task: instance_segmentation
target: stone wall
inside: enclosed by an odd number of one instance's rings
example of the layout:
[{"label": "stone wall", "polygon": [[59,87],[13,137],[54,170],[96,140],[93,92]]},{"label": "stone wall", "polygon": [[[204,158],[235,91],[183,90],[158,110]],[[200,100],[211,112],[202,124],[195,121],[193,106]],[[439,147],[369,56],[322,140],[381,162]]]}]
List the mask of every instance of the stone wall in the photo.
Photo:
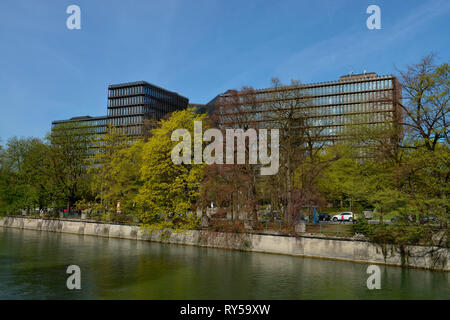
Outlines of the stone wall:
[{"label": "stone wall", "polygon": [[361,240],[304,235],[299,237],[253,234],[222,233],[218,232],[192,230],[180,233],[168,231],[159,231],[149,232],[137,226],[106,224],[96,222],[50,219],[35,219],[20,217],[5,217],[0,219],[0,227],[7,227],[76,234],[119,238],[135,240],[149,241],[239,250],[306,257],[320,258],[374,264],[381,264],[412,267],[445,271],[449,271],[448,248],[439,248],[419,246],[409,246],[401,253],[399,249],[393,246],[381,246]]}]

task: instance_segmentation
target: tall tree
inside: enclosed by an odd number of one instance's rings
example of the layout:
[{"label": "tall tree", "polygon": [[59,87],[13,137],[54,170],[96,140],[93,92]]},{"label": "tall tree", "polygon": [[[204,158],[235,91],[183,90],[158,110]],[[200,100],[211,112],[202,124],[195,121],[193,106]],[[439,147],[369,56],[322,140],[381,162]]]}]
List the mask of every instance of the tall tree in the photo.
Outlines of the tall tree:
[{"label": "tall tree", "polygon": [[140,169],[141,163],[143,142],[139,139],[132,142],[129,141],[129,137],[123,135],[115,127],[108,127],[107,133],[100,138],[96,144],[97,145],[96,152],[92,158],[93,162],[88,171],[90,175],[92,184],[92,190],[96,197],[96,204],[95,209],[105,214],[115,215],[117,211],[117,203],[120,203],[121,212],[128,214],[133,212],[135,208],[134,199],[141,184],[140,177]]},{"label": "tall tree", "polygon": [[[419,63],[407,66],[405,70],[399,70],[401,82],[403,90],[403,97],[404,103],[400,103],[400,106],[403,111],[404,117],[402,124],[405,126],[405,131],[410,139],[421,142],[428,150],[433,151],[440,140],[445,140],[447,144],[450,143],[448,132],[448,120],[450,109],[450,85],[449,72],[450,68],[448,63],[443,63],[440,65],[435,65],[435,56],[432,54],[422,58]],[[417,146],[409,145],[411,148]]]},{"label": "tall tree", "polygon": [[91,127],[80,123],[66,123],[53,127],[51,132],[47,138],[49,142],[50,167],[51,173],[49,176],[49,180],[53,187],[52,194],[52,198],[57,206],[63,206],[72,207],[78,200],[89,198],[90,193],[88,171],[89,160],[94,151],[96,137]]},{"label": "tall tree", "polygon": [[[206,128],[206,116],[197,114],[191,109],[175,112],[166,120],[161,120],[159,127],[152,130],[151,136],[143,147],[141,178],[143,183],[136,198],[139,211],[139,219],[147,226],[153,228],[163,228],[168,227],[177,228],[188,228],[194,226],[196,222],[196,215],[190,214],[199,200],[199,187],[203,177],[204,164],[185,163],[176,164],[171,160],[172,149],[181,142],[171,141],[172,133],[178,129],[188,130],[193,143],[194,121],[202,121]],[[189,161],[193,158],[189,156]],[[192,151],[192,142],[190,146]]]},{"label": "tall tree", "polygon": [[324,150],[327,145],[324,138],[325,134],[323,124],[320,119],[319,109],[312,107],[311,95],[306,87],[302,85],[300,81],[292,80],[289,86],[283,85],[279,79],[272,78],[273,90],[269,91],[264,98],[271,111],[266,116],[273,126],[281,130],[280,140],[281,162],[281,174],[284,178],[285,185],[278,187],[285,190],[286,216],[288,222],[294,222],[298,213],[296,208],[307,207],[311,219],[313,212],[312,207],[320,205],[324,200],[317,189],[318,178],[329,164],[337,159],[323,157]]},{"label": "tall tree", "polygon": [[2,151],[0,156],[1,166],[1,183],[2,195],[4,206],[9,210],[25,209],[29,212],[32,208],[43,208],[47,206],[49,201],[49,196],[47,180],[46,178],[48,170],[48,146],[43,143],[40,139],[34,138],[18,138],[14,137],[8,140],[6,150]]},{"label": "tall tree", "polygon": [[[261,179],[260,175],[261,165],[257,163],[250,163],[250,153],[257,148],[257,142],[250,141],[250,138],[244,138],[245,163],[238,163],[238,148],[234,148],[234,154],[231,155],[234,160],[232,164],[219,165],[223,168],[208,170],[207,183],[216,182],[221,182],[222,186],[230,190],[231,209],[235,218],[234,212],[246,212],[252,219],[255,226],[257,221],[258,197],[258,186]],[[237,130],[241,130],[246,133],[252,133],[259,134],[259,129],[262,128],[257,114],[260,109],[260,101],[257,92],[251,87],[243,87],[241,91],[233,90],[229,91],[227,96],[220,99],[218,103],[218,107],[212,119],[218,124],[222,131],[226,136],[226,130],[233,128]],[[236,143],[234,136],[230,142],[227,136],[226,145],[233,145]],[[213,183],[210,187],[219,187],[219,185]]]}]

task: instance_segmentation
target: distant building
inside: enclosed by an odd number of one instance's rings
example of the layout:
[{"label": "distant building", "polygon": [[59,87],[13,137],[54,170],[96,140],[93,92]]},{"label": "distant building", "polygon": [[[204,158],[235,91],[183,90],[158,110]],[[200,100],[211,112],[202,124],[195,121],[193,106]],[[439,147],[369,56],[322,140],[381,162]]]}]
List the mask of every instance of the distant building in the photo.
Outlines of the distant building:
[{"label": "distant building", "polygon": [[344,139],[346,126],[353,124],[384,125],[388,123],[398,123],[401,117],[399,102],[401,102],[401,87],[396,77],[391,75],[387,76],[378,76],[375,72],[343,76],[337,81],[264,89],[245,91],[234,91],[230,90],[213,99],[208,105],[213,104],[221,126],[235,126],[237,117],[234,112],[240,112],[257,127],[276,127],[276,119],[280,117],[282,112],[281,108],[275,109],[273,105],[281,106],[301,97],[304,103],[299,103],[297,108],[305,117],[299,125],[299,127],[315,129],[318,134],[316,139],[332,143],[337,140]]},{"label": "distant building", "polygon": [[174,92],[169,91],[151,84],[144,81],[135,82],[112,85],[108,86],[108,104],[107,102],[108,115],[100,117],[92,117],[88,116],[78,117],[74,117],[67,120],[53,121],[52,126],[64,123],[77,123],[88,126],[93,128],[95,133],[100,134],[105,134],[107,125],[114,126],[128,136],[140,136],[144,134],[145,121],[152,119],[159,120],[167,114],[178,110],[182,110],[188,107],[188,99]]},{"label": "distant building", "polygon": [[207,105],[203,104],[192,104],[192,103],[188,105],[190,108],[194,108],[196,113],[200,114],[205,113],[209,112],[208,111]]},{"label": "distant building", "polygon": [[196,112],[198,113],[202,113],[207,114],[211,116],[215,110],[216,106],[217,100],[220,95],[217,95],[216,97],[206,104],[190,104],[190,107],[192,107],[196,108]]},{"label": "distant building", "polygon": [[[188,99],[174,92],[169,91],[143,81],[110,85],[108,91],[107,116],[97,117],[83,116],[52,122],[53,126],[64,123],[78,123],[93,128],[95,133],[104,134],[108,125],[114,126],[127,135],[133,137],[143,136],[146,125],[146,120],[154,119],[159,120],[169,113],[189,107],[195,107],[198,113],[216,114],[215,118],[223,126],[237,126],[236,121],[233,117],[233,108],[227,108],[227,112],[222,112],[224,106],[231,103],[235,105],[235,110],[244,111],[246,119],[251,119],[252,126],[276,128],[277,111],[272,106],[301,98],[303,102],[296,107],[302,115],[302,121],[298,121],[298,127],[314,129],[318,134],[315,139],[332,143],[345,138],[347,126],[357,124],[367,124],[376,126],[400,122],[401,114],[399,104],[401,100],[401,87],[396,77],[391,75],[385,76],[379,76],[375,73],[364,73],[341,76],[337,81],[245,91],[230,90],[218,95],[207,104],[190,104]],[[250,102],[255,105],[250,107],[246,105]]]},{"label": "distant building", "polygon": [[110,85],[108,89],[108,124],[120,128],[128,135],[143,135],[144,121],[152,119],[159,120],[169,113],[188,108],[188,99],[174,92],[169,91],[143,81],[140,82],[126,83],[115,85]]},{"label": "distant building", "polygon": [[63,124],[71,124],[69,123],[77,124],[81,127],[86,127],[84,126],[91,128],[94,133],[99,134],[103,134],[106,132],[107,122],[108,117],[106,116],[95,117],[87,116],[81,116],[77,117],[73,117],[67,120],[63,120],[55,121],[52,122],[52,126]]}]

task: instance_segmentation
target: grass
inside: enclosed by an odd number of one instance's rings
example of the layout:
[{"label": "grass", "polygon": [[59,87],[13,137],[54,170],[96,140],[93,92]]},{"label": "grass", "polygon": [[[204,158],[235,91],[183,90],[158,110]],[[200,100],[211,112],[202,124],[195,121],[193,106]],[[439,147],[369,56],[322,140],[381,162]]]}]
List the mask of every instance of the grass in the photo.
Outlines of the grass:
[{"label": "grass", "polygon": [[[245,228],[243,221],[231,221],[219,219],[211,221],[211,225],[208,229],[221,232],[251,233],[262,231],[268,231],[279,232],[283,234],[293,234],[295,228],[286,224],[275,221],[276,222],[270,222],[263,223],[259,222],[256,228],[250,230]],[[353,224],[327,224],[323,223],[319,224],[314,223],[306,224],[306,233],[327,235],[332,236],[337,236],[350,237],[354,236]]]},{"label": "grass", "polygon": [[306,233],[311,233],[327,235],[342,236],[351,237],[354,235],[353,228],[352,224],[307,224],[306,229]]}]

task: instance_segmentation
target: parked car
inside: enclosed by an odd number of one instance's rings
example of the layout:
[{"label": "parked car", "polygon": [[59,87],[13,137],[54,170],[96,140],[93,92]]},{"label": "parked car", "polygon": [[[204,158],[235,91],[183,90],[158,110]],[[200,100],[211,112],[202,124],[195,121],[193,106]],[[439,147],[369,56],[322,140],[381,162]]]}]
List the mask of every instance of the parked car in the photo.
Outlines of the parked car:
[{"label": "parked car", "polygon": [[343,212],[339,214],[333,216],[332,220],[335,222],[340,221],[352,221],[354,220],[354,216],[353,212]]},{"label": "parked car", "polygon": [[273,217],[275,219],[280,219],[280,212],[276,211],[272,211],[270,214],[272,218]]},{"label": "parked car", "polygon": [[277,211],[273,211],[271,212],[265,213],[262,218],[263,218],[263,221],[269,221],[273,219],[274,220],[280,220],[280,213]]},{"label": "parked car", "polygon": [[318,220],[321,221],[329,221],[331,220],[331,216],[327,213],[319,213]]},{"label": "parked car", "polygon": [[402,219],[402,217],[396,216],[395,216],[391,218],[391,222],[394,223],[396,223]]},{"label": "parked car", "polygon": [[362,218],[369,220],[373,219],[374,211],[372,210],[367,209],[362,211]]},{"label": "parked car", "polygon": [[416,220],[416,215],[412,214],[408,214],[407,216],[396,216],[392,218],[391,217],[391,222],[394,223],[401,221],[405,221],[405,220],[409,222],[415,222]]},{"label": "parked car", "polygon": [[435,223],[439,222],[438,218],[434,215],[427,215],[429,216],[424,216],[422,220],[423,223],[431,223],[435,222]]}]

